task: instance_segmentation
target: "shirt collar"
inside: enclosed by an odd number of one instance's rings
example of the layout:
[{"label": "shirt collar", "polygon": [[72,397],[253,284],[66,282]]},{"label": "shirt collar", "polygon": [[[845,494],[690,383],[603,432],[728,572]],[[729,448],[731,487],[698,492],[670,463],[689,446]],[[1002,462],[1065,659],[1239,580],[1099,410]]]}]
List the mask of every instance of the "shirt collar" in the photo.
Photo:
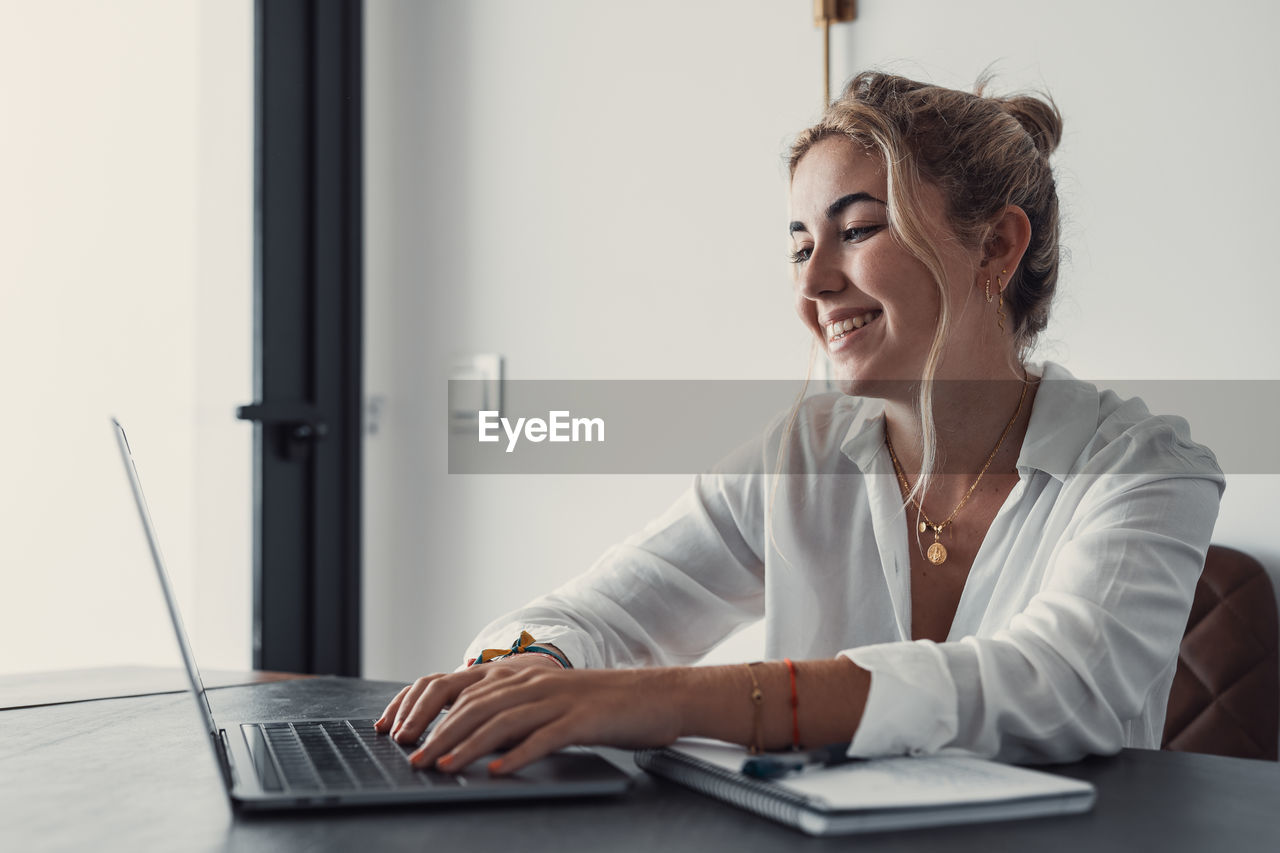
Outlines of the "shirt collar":
[{"label": "shirt collar", "polygon": [[1041,371],[1042,380],[1034,401],[1032,414],[1017,463],[1019,469],[1041,470],[1063,482],[1087,444],[1097,431],[1100,406],[1097,386],[1077,379],[1060,365],[1046,360]]},{"label": "shirt collar", "polygon": [[874,459],[884,445],[885,438],[883,412],[883,401],[876,399],[864,398],[861,405],[857,407],[855,416],[841,444],[841,451],[865,474],[870,471]]},{"label": "shirt collar", "polygon": [[[1046,361],[1040,370],[1042,382],[1034,400],[1032,414],[1017,463],[1018,470],[1041,470],[1063,481],[1088,442],[1097,430],[1099,403],[1097,387],[1077,379],[1058,364]],[[841,445],[842,452],[864,473],[869,472],[877,455],[884,444],[883,405],[879,400],[866,399],[859,407]]]}]

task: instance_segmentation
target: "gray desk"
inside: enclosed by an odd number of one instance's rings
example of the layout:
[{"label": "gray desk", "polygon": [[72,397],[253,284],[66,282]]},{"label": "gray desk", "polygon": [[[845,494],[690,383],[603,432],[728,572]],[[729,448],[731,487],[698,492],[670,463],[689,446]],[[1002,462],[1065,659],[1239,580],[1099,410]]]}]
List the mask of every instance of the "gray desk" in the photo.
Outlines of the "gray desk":
[{"label": "gray desk", "polygon": [[[1110,850],[1213,851],[1280,850],[1280,765],[1268,762],[1137,750],[1057,768],[1055,772],[1092,781],[1099,789],[1098,805],[1089,815],[817,840],[636,771],[626,752],[604,751],[636,776],[634,789],[627,796],[605,800],[396,809],[302,815],[241,817],[230,811],[189,696],[173,693],[0,710],[0,850],[176,850],[283,851],[477,850],[534,853],[541,851],[735,851],[856,849],[860,851],[1065,851],[1091,853]],[[319,678],[212,689],[209,695],[216,715],[375,716],[400,685],[351,679]]]}]

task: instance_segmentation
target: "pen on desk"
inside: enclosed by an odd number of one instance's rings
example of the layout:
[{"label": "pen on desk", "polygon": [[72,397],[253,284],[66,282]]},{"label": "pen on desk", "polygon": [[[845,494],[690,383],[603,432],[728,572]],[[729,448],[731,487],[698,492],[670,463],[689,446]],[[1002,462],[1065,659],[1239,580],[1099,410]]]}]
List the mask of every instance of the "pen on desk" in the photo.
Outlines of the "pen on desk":
[{"label": "pen on desk", "polygon": [[764,780],[775,779],[788,774],[815,767],[826,767],[860,760],[847,755],[848,742],[841,742],[817,749],[793,753],[751,757],[744,761],[741,772],[745,775]]}]

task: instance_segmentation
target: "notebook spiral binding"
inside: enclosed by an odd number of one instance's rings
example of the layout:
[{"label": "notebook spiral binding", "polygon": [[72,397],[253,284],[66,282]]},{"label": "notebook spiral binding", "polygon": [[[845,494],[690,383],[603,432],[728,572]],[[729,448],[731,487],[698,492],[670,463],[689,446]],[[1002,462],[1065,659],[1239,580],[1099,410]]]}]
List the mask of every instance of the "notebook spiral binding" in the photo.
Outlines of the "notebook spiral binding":
[{"label": "notebook spiral binding", "polygon": [[638,750],[634,756],[635,763],[642,769],[686,786],[694,790],[773,820],[793,826],[803,826],[808,804],[805,798],[765,781],[757,780],[675,752],[663,749]]}]

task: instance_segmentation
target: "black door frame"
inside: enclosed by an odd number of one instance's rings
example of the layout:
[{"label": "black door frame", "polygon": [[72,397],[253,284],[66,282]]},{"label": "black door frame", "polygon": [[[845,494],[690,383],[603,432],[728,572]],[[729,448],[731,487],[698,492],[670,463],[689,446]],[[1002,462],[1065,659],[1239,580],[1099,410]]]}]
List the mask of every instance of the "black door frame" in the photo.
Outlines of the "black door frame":
[{"label": "black door frame", "polygon": [[255,403],[239,408],[238,417],[254,421],[254,667],[261,669],[356,676],[360,674],[361,502],[363,263],[362,69],[363,0],[255,0]]}]

